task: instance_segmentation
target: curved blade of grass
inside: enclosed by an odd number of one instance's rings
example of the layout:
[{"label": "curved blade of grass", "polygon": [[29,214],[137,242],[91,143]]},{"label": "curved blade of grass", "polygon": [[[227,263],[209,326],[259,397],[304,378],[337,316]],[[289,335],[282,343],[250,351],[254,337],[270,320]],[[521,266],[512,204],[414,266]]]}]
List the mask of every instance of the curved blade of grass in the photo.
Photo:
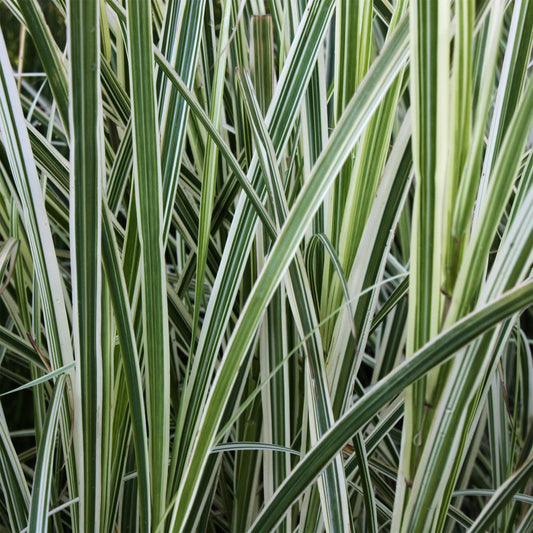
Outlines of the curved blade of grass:
[{"label": "curved blade of grass", "polygon": [[191,503],[210,448],[237,373],[247,353],[264,310],[294,256],[304,232],[334,179],[387,90],[405,64],[408,48],[408,22],[405,18],[400,24],[354,96],[297,200],[276,242],[264,268],[250,296],[233,333],[201,417],[202,423],[195,437],[188,469],[177,494],[172,521],[174,530],[179,531],[189,512]]},{"label": "curved blade of grass", "polygon": [[220,444],[214,447],[211,453],[222,453],[227,451],[266,450],[287,453],[299,456],[300,452],[287,447],[259,442],[232,442],[230,443]]},{"label": "curved blade of grass", "polygon": [[342,289],[345,301],[351,321],[351,329],[354,341],[356,341],[357,336],[353,317],[354,313],[348,289],[347,281],[341,264],[338,256],[328,236],[324,233],[318,233],[313,235],[312,239],[309,242],[306,253],[306,259],[307,269],[310,270],[312,253],[318,244],[321,244],[329,257],[341,284]]},{"label": "curved blade of grass", "polygon": [[[493,489],[465,489],[463,490],[454,491],[454,496],[457,497],[469,496],[488,497],[492,498],[498,491]],[[517,502],[525,503],[533,506],[533,496],[532,496],[516,491],[514,494],[510,495],[509,500],[513,500]],[[519,474],[524,466],[530,466],[525,464],[524,463],[514,474]],[[470,525],[471,525],[475,522],[472,521]],[[527,463],[531,458],[525,462]]]},{"label": "curved blade of grass", "polygon": [[387,300],[385,304],[381,308],[375,315],[372,321],[370,329],[370,334],[377,328],[387,315],[408,292],[409,284],[409,279],[407,276],[396,288]]}]

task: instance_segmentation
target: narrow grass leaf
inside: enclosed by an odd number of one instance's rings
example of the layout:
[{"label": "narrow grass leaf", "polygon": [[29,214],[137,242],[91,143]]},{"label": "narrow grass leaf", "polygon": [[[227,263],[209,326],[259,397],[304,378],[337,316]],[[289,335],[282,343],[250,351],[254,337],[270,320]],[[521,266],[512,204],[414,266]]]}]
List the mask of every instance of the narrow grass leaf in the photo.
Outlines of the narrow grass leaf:
[{"label": "narrow grass leaf", "polygon": [[61,375],[75,367],[76,363],[73,362],[42,376],[27,383],[21,386],[4,393],[0,394],[0,397],[17,392],[23,390],[27,389],[32,388],[40,384],[56,378]]},{"label": "narrow grass leaf", "polygon": [[82,440],[83,452],[80,474],[83,478],[80,495],[81,513],[80,527],[87,531],[96,531],[98,527],[102,492],[101,477],[102,391],[101,302],[101,219],[103,160],[103,130],[100,94],[100,57],[99,0],[89,0],[82,3],[74,2],[69,7],[69,52],[73,62],[70,71],[70,128],[72,136],[70,187],[70,222],[72,246],[73,323],[74,349],[77,365],[77,380],[75,387],[80,387]]},{"label": "narrow grass leaf", "polygon": [[46,533],[48,529],[49,520],[48,511],[50,505],[51,487],[52,478],[51,474],[56,446],[57,428],[60,412],[61,403],[64,397],[63,392],[66,376],[62,374],[58,379],[55,384],[53,397],[43,426],[43,434],[37,454],[29,515],[28,530]]},{"label": "narrow grass leaf", "polygon": [[152,19],[150,5],[144,2],[128,1],[128,39],[130,59],[132,115],[133,119],[133,137],[136,207],[140,236],[142,266],[141,270],[142,306],[144,349],[147,367],[147,401],[153,520],[157,522],[163,514],[165,508],[168,471],[170,406],[169,402],[170,388],[170,364],[168,322],[164,252],[162,180],[154,80],[154,62],[152,50]]},{"label": "narrow grass leaf", "polygon": [[150,499],[150,478],[148,440],[141,374],[134,331],[130,313],[130,309],[124,277],[120,264],[118,252],[107,210],[103,213],[102,224],[103,234],[102,238],[103,260],[120,341],[120,347],[126,382],[134,443],[139,489],[139,510],[141,531],[146,532],[150,531],[151,514]]}]

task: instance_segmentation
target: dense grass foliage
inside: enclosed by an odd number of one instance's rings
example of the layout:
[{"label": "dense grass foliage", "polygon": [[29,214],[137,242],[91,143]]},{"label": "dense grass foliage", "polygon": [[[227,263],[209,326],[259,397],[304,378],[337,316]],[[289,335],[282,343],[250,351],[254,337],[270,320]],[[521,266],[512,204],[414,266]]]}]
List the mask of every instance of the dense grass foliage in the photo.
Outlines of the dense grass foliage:
[{"label": "dense grass foliage", "polygon": [[0,6],[0,473],[0,531],[68,531],[372,532],[533,531],[533,424],[533,162],[532,1],[318,0],[4,0]]}]

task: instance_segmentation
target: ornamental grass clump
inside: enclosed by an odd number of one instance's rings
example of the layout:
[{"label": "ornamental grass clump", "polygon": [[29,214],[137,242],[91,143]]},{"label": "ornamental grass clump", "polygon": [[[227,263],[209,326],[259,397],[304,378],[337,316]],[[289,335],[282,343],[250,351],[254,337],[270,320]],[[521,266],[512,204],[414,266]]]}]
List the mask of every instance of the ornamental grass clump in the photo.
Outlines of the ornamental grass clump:
[{"label": "ornamental grass clump", "polygon": [[0,5],[0,527],[7,531],[83,531],[374,532],[531,531],[533,527],[533,361],[531,356],[533,285],[533,84],[530,79],[533,33],[533,2],[301,0],[287,1],[4,0]]}]

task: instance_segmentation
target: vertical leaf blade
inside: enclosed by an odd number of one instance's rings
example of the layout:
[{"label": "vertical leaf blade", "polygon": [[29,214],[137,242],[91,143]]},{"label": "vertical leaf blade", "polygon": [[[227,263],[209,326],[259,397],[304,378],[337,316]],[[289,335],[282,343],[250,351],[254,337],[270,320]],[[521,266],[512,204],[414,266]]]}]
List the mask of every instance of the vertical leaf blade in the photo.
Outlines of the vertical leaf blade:
[{"label": "vertical leaf blade", "polygon": [[133,139],[136,205],[141,247],[141,278],[144,351],[147,373],[147,401],[153,520],[157,521],[162,517],[165,509],[167,479],[168,475],[170,402],[169,403],[170,364],[163,228],[163,208],[161,166],[154,78],[154,63],[152,49],[152,21],[150,3],[130,0],[128,4],[128,27],[133,131]]}]

